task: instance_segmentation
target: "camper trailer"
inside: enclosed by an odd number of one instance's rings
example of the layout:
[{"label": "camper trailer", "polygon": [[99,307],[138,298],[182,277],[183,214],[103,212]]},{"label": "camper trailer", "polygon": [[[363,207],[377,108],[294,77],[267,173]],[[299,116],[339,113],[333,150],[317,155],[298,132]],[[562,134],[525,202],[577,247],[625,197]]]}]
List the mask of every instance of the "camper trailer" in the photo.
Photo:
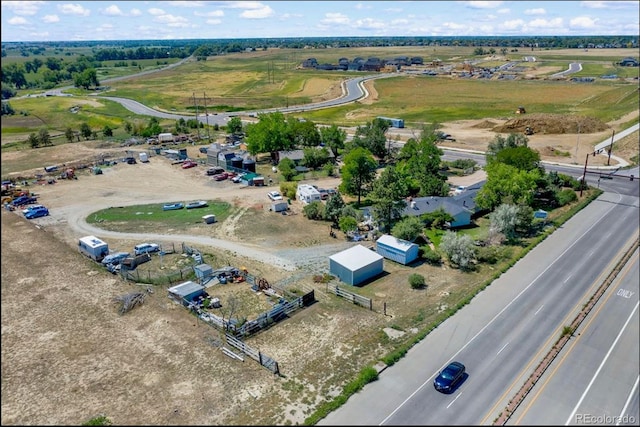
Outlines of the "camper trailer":
[{"label": "camper trailer", "polygon": [[90,258],[98,262],[102,261],[103,258],[109,254],[109,249],[107,243],[94,236],[87,236],[80,238],[78,243],[79,251]]},{"label": "camper trailer", "polygon": [[296,198],[304,204],[308,204],[317,201],[321,201],[321,194],[316,188],[311,185],[307,184],[299,184],[297,188]]}]

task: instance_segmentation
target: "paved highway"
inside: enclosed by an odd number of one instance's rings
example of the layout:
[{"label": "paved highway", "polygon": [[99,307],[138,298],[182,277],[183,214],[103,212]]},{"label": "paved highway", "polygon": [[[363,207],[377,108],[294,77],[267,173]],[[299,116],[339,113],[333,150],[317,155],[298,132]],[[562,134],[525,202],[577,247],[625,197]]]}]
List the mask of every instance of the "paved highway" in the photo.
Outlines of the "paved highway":
[{"label": "paved highway", "polygon": [[[563,327],[569,324],[589,297],[602,282],[617,260],[638,234],[638,187],[631,196],[607,192],[580,212],[480,294],[470,304],[446,321],[412,349],[405,358],[381,373],[379,380],[368,385],[344,405],[321,421],[319,425],[440,425],[457,424],[468,425],[487,424],[496,419],[561,333]],[[433,390],[432,381],[438,371],[451,360],[459,360],[467,366],[468,377],[452,395],[445,395]],[[638,360],[626,368],[638,373]]]},{"label": "paved highway", "polygon": [[640,422],[638,384],[639,380],[638,363],[640,359],[639,322],[638,309],[639,305],[638,250],[618,277],[595,307],[593,312],[576,332],[561,356],[556,359],[541,378],[533,393],[529,394],[507,423],[517,425],[542,425],[593,424],[588,419],[597,420],[599,425],[636,425]]}]

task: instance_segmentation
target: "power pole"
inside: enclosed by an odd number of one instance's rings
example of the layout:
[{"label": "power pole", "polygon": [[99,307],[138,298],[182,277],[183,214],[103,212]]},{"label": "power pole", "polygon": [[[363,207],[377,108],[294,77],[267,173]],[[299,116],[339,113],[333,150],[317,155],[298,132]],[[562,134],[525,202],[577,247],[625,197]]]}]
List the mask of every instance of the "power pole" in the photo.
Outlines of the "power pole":
[{"label": "power pole", "polygon": [[197,129],[198,140],[200,139],[199,124],[200,124],[198,120],[198,109],[195,93],[193,93],[193,97],[195,106],[195,114],[196,119]]},{"label": "power pole", "polygon": [[210,131],[208,119],[209,115],[208,116],[206,97],[206,92],[203,92],[204,102],[205,113],[207,129],[207,135],[208,141],[210,144]]},{"label": "power pole", "polygon": [[612,131],[611,143],[608,150],[608,159],[607,164],[609,167],[610,163],[611,153],[612,152],[614,140],[615,130]]}]

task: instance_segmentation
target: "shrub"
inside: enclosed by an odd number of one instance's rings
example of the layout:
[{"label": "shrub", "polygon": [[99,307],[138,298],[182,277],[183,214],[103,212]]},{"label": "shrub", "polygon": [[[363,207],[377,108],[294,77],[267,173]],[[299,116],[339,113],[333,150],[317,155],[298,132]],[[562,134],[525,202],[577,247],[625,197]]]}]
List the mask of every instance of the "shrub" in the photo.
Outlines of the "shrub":
[{"label": "shrub", "polygon": [[420,248],[422,252],[422,258],[428,263],[432,265],[440,265],[442,261],[442,256],[438,252],[433,250],[430,246],[426,245]]},{"label": "shrub", "polygon": [[572,189],[564,189],[559,193],[558,197],[558,201],[560,205],[560,206],[564,206],[577,200],[577,196],[574,190]]},{"label": "shrub", "polygon": [[295,199],[296,195],[297,187],[297,183],[295,182],[285,181],[281,181],[279,187],[279,189],[284,198]]},{"label": "shrub", "polygon": [[408,281],[412,289],[421,289],[425,287],[425,277],[419,274],[415,273],[409,276]]},{"label": "shrub", "polygon": [[324,218],[325,208],[324,204],[318,201],[315,201],[308,204],[303,208],[303,212],[306,217],[311,220],[323,220]]}]

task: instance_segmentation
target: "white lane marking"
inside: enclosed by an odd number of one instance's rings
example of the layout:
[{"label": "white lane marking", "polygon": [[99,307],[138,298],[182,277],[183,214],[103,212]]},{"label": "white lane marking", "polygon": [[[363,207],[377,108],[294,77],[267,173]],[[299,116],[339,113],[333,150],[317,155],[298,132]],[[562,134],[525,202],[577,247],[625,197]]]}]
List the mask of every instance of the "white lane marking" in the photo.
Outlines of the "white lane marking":
[{"label": "white lane marking", "polygon": [[539,309],[534,313],[534,316],[538,314],[542,309],[544,307],[544,303],[543,305],[541,305]]},{"label": "white lane marking", "polygon": [[453,401],[446,407],[447,409],[460,397],[462,393],[459,393]]},{"label": "white lane marking", "polygon": [[617,336],[601,363],[582,395],[580,399],[576,405],[564,425],[569,425],[574,419],[574,417],[579,407],[583,401],[590,389],[599,373],[605,364],[610,355],[627,326],[637,310],[640,304],[640,302],[638,302],[631,313],[623,326]]},{"label": "white lane marking", "polygon": [[624,420],[623,416],[628,413],[627,411],[630,403],[634,396],[640,380],[640,375],[639,375],[636,380],[634,385],[622,410],[619,417],[617,422],[615,426],[620,425],[621,420]]},{"label": "white lane marking", "polygon": [[509,343],[506,343],[497,353],[496,355],[498,355],[506,348]]}]

